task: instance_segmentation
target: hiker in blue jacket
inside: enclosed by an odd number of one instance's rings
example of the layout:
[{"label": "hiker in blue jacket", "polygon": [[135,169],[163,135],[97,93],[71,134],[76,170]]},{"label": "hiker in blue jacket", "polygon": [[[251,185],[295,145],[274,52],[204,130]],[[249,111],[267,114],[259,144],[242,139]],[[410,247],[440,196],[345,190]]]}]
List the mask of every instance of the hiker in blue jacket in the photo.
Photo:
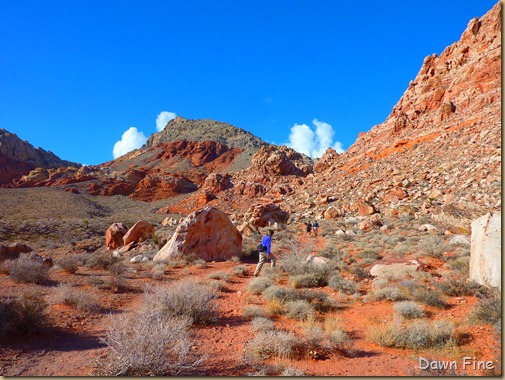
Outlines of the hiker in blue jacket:
[{"label": "hiker in blue jacket", "polygon": [[261,244],[263,248],[259,253],[259,261],[255,270],[254,274],[255,278],[259,273],[266,259],[271,259],[271,267],[275,267],[276,264],[276,260],[274,256],[271,252],[272,237],[274,233],[274,230],[269,229],[266,234],[262,237]]}]

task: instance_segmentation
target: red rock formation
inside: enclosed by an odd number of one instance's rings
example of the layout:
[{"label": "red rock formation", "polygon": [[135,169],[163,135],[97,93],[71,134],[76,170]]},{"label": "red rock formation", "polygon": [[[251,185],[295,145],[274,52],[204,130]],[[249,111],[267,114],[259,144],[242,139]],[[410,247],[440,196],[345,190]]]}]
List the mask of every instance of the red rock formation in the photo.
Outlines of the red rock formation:
[{"label": "red rock formation", "polygon": [[126,245],[133,242],[139,242],[148,238],[152,237],[155,231],[154,225],[146,221],[142,220],[139,221],[132,227],[127,231],[123,238],[123,244]]},{"label": "red rock formation", "polygon": [[123,238],[128,231],[127,226],[123,223],[113,223],[106,231],[106,246],[108,250],[113,250],[120,247],[124,245]]}]

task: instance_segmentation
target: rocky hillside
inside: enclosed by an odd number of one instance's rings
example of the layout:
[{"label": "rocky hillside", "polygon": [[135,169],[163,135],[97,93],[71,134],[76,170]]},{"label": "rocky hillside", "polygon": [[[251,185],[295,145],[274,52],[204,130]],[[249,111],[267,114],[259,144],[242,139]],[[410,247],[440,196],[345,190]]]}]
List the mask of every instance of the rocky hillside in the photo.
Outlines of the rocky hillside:
[{"label": "rocky hillside", "polygon": [[17,135],[11,133],[4,129],[0,128],[0,185],[8,183],[14,179],[26,174],[37,167],[44,168],[55,168],[65,166],[72,166],[79,167],[82,165],[61,159],[51,152],[40,148],[35,148],[29,143],[20,139]]},{"label": "rocky hillside", "polygon": [[[210,204],[236,214],[239,220],[248,214],[236,208],[250,206],[255,202],[276,203],[296,217],[331,219],[354,214],[364,215],[381,213],[385,215],[412,218],[424,215],[447,222],[458,228],[469,230],[469,221],[490,211],[501,209],[501,10],[499,2],[483,18],[471,20],[459,41],[446,48],[440,56],[429,56],[425,59],[417,76],[411,83],[384,123],[374,126],[368,133],[362,133],[348,151],[340,155],[330,148],[315,165],[313,175],[308,170],[302,177],[295,171],[279,172],[279,160],[258,156],[267,154],[279,158],[279,152],[258,151],[252,161],[264,163],[235,174],[228,189],[216,194]],[[184,206],[202,204],[185,200]]]},{"label": "rocky hillside", "polygon": [[144,147],[150,148],[162,142],[169,143],[181,140],[192,141],[215,141],[232,148],[237,148],[251,152],[257,152],[262,146],[269,145],[249,132],[229,124],[208,119],[194,120],[190,120],[179,116],[167,123],[163,130],[150,136]]}]

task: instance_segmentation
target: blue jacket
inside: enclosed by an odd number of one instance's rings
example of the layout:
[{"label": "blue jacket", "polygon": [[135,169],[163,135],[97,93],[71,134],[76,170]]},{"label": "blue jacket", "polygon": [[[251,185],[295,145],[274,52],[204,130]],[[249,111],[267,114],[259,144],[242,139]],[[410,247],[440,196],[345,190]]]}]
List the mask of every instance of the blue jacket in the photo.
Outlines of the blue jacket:
[{"label": "blue jacket", "polygon": [[266,253],[269,254],[270,254],[271,248],[271,236],[267,234],[268,235],[263,236],[262,241],[261,239],[261,244],[266,247]]}]

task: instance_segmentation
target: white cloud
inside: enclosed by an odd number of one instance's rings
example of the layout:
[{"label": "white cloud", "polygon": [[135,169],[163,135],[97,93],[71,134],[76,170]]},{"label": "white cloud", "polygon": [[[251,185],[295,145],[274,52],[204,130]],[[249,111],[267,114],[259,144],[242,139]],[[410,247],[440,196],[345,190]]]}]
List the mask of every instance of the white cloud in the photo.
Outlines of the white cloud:
[{"label": "white cloud", "polygon": [[172,112],[163,111],[157,116],[156,123],[156,129],[158,132],[164,129],[166,125],[169,121],[173,119],[177,116],[176,114]]},{"label": "white cloud", "polygon": [[123,133],[121,140],[117,141],[114,146],[113,151],[113,155],[114,159],[115,159],[135,149],[139,148],[147,141],[147,137],[140,131],[138,131],[136,127],[131,127]]},{"label": "white cloud", "polygon": [[289,137],[289,141],[286,145],[299,152],[315,158],[321,157],[327,149],[327,148],[332,147],[340,154],[344,152],[342,143],[337,141],[333,143],[333,137],[335,133],[334,129],[330,124],[314,119],[312,122],[315,127],[315,132],[312,128],[305,124],[300,125],[296,123],[291,129],[291,133]]}]

